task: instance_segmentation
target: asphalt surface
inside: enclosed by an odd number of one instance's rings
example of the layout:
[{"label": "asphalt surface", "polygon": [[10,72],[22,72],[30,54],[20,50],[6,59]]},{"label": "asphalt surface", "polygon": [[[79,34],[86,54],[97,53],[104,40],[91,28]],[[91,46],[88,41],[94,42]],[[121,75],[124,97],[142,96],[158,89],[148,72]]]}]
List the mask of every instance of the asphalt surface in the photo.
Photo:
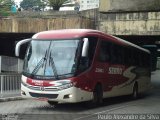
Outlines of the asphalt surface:
[{"label": "asphalt surface", "polygon": [[30,99],[21,100],[13,101],[0,102],[0,120],[2,119],[5,120],[10,118],[10,120],[36,120],[34,119],[41,120],[93,120],[129,120],[127,119],[134,120],[159,120],[160,118],[160,70],[156,70],[158,71],[153,72],[151,82],[152,80],[152,89],[146,93],[142,95],[139,99],[135,100],[131,100],[130,97],[126,96],[121,97],[109,98],[105,99],[103,105],[99,107],[95,108],[89,108],[85,106],[86,105],[80,103],[78,104],[62,104],[55,106],[50,106],[47,102]]}]

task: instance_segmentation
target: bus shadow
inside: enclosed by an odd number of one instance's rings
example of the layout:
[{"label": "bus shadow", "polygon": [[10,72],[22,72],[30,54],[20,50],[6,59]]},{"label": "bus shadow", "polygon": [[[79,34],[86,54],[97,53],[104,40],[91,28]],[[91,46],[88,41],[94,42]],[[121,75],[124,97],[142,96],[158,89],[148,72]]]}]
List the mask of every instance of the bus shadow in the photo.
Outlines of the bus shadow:
[{"label": "bus shadow", "polygon": [[106,107],[112,107],[110,106],[119,104],[126,103],[133,101],[133,102],[141,99],[145,99],[148,96],[150,96],[150,94],[141,94],[139,98],[135,100],[131,99],[131,97],[129,96],[124,96],[109,98],[107,98],[103,100],[103,104],[99,106],[95,107],[88,106],[87,103],[88,102],[76,103],[71,103],[59,104],[54,106],[47,104],[44,106],[38,106],[35,108],[33,109],[36,109],[40,111],[45,111],[47,110],[49,112],[56,112],[71,113],[75,113],[84,112],[92,110],[101,108]]}]

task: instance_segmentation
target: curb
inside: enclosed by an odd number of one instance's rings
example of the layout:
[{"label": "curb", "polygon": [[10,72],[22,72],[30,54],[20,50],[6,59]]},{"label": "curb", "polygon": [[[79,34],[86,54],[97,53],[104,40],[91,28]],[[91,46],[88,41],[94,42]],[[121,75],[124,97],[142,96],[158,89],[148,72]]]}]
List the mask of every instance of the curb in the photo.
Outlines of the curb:
[{"label": "curb", "polygon": [[0,98],[0,102],[15,101],[16,100],[21,100],[25,99],[21,97],[23,96],[14,96],[16,97],[12,97]]}]

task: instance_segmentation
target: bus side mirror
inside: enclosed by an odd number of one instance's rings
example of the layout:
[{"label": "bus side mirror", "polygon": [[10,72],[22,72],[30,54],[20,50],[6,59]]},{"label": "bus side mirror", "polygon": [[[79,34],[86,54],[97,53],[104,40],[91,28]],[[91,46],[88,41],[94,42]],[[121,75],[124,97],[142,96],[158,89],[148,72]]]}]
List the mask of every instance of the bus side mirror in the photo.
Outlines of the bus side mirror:
[{"label": "bus side mirror", "polygon": [[84,57],[87,57],[88,56],[88,52],[89,44],[88,38],[84,38],[83,41],[84,41],[82,49],[82,55],[80,56]]},{"label": "bus side mirror", "polygon": [[18,58],[20,51],[20,49],[21,45],[22,45],[32,40],[30,39],[25,39],[20,41],[16,44],[15,51],[15,56],[17,56]]}]

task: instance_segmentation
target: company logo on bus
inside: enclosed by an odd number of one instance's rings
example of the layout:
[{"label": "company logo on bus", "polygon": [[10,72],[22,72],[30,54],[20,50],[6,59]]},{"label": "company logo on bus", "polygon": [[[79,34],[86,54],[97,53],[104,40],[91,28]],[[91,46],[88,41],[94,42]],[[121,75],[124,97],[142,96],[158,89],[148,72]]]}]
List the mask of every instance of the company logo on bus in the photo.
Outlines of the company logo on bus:
[{"label": "company logo on bus", "polygon": [[37,86],[43,86],[43,81],[33,80],[32,79],[32,83]]},{"label": "company logo on bus", "polygon": [[[115,74],[119,75],[123,74],[123,68],[119,67],[109,67],[108,69],[108,73],[109,74],[114,74],[117,75]],[[105,73],[105,71],[107,71],[107,70],[103,69],[104,68],[96,68],[95,72],[100,73]]]},{"label": "company logo on bus", "polygon": [[44,86],[42,87],[54,86],[54,84],[49,81],[35,80],[29,79],[28,77],[27,82],[29,84],[35,86]]},{"label": "company logo on bus", "polygon": [[41,92],[42,91],[45,91],[45,88],[44,87],[40,87]]},{"label": "company logo on bus", "polygon": [[123,69],[119,67],[110,67],[109,70],[109,72],[107,73],[112,74],[117,74],[121,75],[123,73]]}]

